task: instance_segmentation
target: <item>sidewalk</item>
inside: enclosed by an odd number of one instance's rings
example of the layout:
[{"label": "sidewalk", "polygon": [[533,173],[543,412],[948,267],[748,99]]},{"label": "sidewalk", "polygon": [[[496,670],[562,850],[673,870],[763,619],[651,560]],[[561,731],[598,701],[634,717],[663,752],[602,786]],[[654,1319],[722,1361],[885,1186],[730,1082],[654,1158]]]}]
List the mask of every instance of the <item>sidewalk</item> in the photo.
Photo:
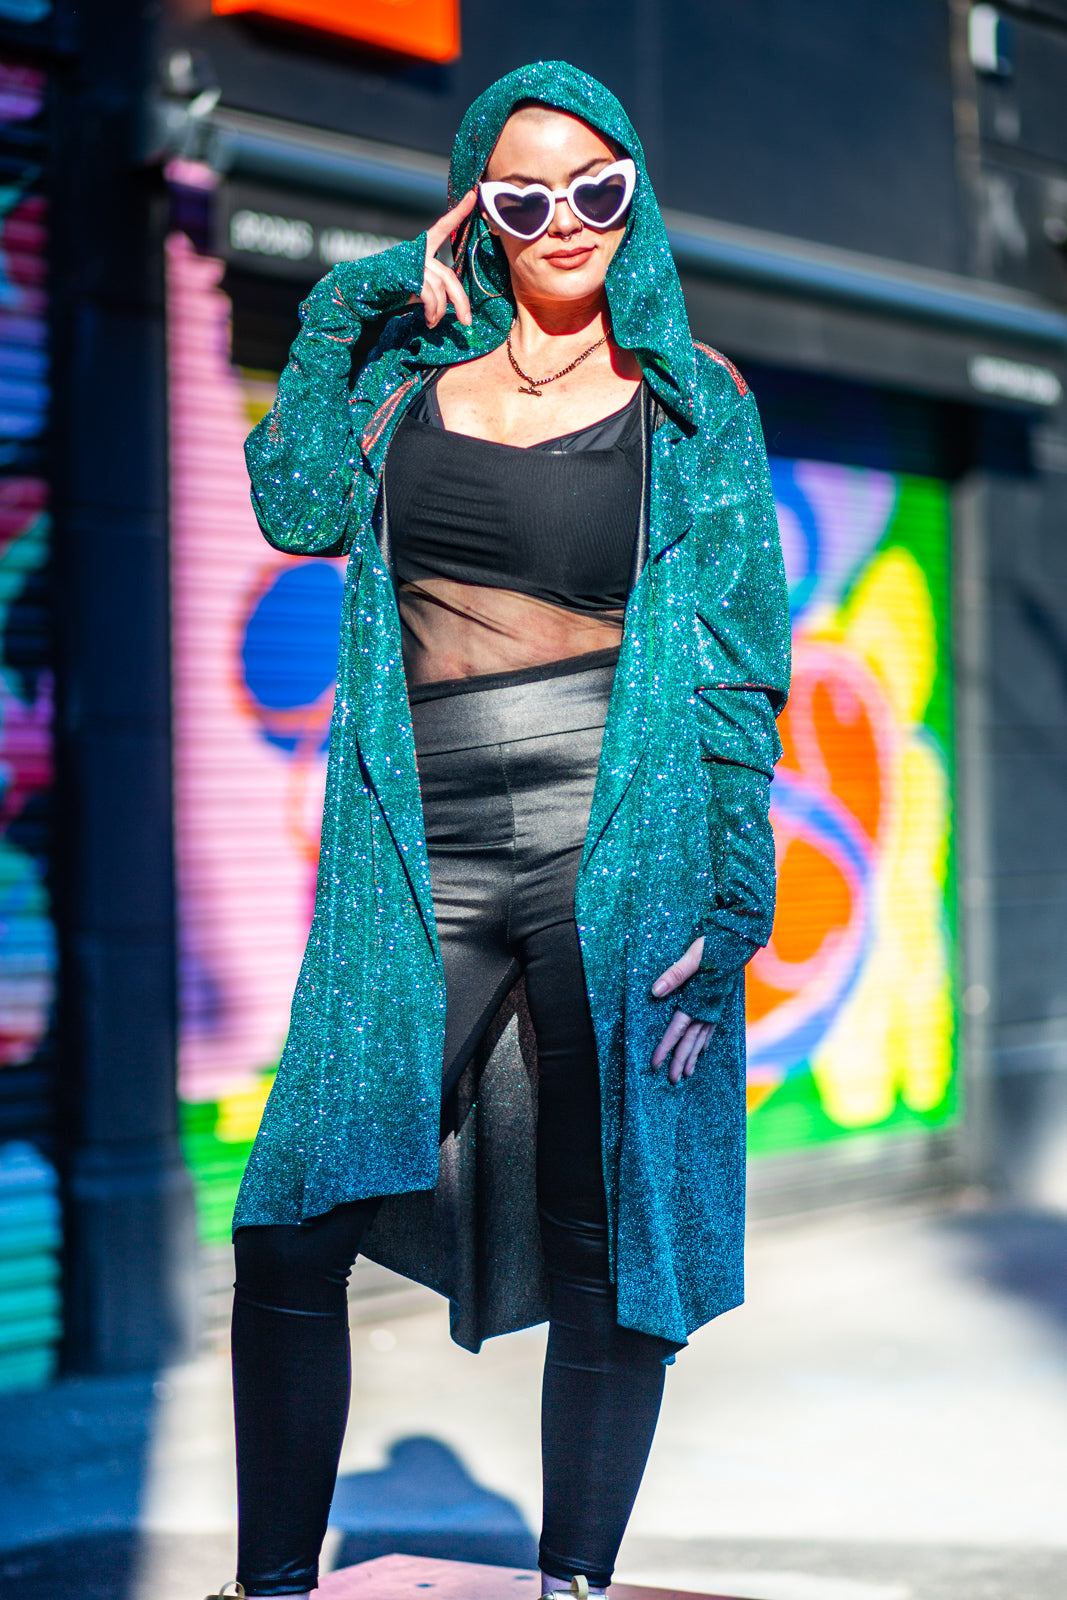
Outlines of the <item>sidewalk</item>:
[{"label": "sidewalk", "polygon": [[[748,1304],[697,1335],[671,1371],[657,1444],[619,1565],[619,1579],[772,1600],[1062,1600],[1067,1591],[1067,1219],[947,1209],[893,1208],[759,1226],[750,1239]],[[31,1600],[197,1600],[232,1574],[234,1513],[228,1373],[221,1351],[157,1378],[69,1382],[43,1394],[0,1398],[0,1596]],[[429,1296],[421,1308],[353,1331],[355,1391],[329,1550],[332,1561],[355,1561],[393,1549],[521,1565],[530,1559],[539,1516],[538,1393],[543,1329],[491,1342],[477,1359],[449,1344],[444,1306]]]}]

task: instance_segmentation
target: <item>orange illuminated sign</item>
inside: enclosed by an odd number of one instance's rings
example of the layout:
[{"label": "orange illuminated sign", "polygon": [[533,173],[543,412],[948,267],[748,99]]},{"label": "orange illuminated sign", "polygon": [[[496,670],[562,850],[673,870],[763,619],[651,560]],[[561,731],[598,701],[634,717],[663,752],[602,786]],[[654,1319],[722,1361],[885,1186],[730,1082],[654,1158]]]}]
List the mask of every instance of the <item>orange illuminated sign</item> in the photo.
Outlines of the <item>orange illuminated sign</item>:
[{"label": "orange illuminated sign", "polygon": [[243,13],[267,16],[321,30],[416,57],[443,62],[453,60],[459,53],[459,0],[212,0],[212,11],[217,14]]}]

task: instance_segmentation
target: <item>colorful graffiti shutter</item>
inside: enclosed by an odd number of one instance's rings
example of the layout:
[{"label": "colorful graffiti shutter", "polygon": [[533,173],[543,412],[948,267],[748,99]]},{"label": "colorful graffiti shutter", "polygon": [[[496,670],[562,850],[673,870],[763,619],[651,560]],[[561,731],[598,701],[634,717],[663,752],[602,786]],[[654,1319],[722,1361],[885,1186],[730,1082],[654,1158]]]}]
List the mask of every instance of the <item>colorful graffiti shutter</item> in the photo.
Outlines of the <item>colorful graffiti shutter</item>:
[{"label": "colorful graffiti shutter", "polygon": [[[782,730],[786,754],[772,790],[780,869],[779,911],[772,945],[752,963],[749,985],[750,1123],[753,1152],[793,1149],[865,1131],[944,1123],[955,1110],[950,901],[951,833],[946,492],[937,482],[813,462],[777,461],[773,471],[794,607],[795,679]],[[283,1042],[290,998],[309,922],[341,590],[337,563],[288,559],[265,546],[250,508],[241,446],[246,432],[271,403],[275,376],[235,369],[229,359],[229,302],[220,285],[223,267],[176,234],[169,256],[176,771],[182,956],[181,1080],[187,1153],[197,1180],[204,1237],[225,1239],[234,1194]]]},{"label": "colorful graffiti shutter", "polygon": [[0,56],[0,149],[4,175],[0,191],[0,1389],[43,1383],[52,1373],[59,1334],[59,1209],[50,1138],[50,1034],[55,980],[55,940],[46,883],[52,762],[52,692],[44,572],[49,553],[48,490],[43,474],[42,445],[48,406],[46,270],[47,204],[36,188],[43,155],[44,75],[36,69]]},{"label": "colorful graffiti shutter", "polygon": [[750,1145],[754,1153],[791,1149],[852,1134],[944,1124],[956,1114],[952,851],[953,833],[949,656],[948,505],[946,487],[937,481],[804,461],[775,461],[772,468],[793,613],[794,666],[791,699],[779,726],[786,752],[771,790],[779,873],[778,906],[771,945],[752,962],[748,980]]},{"label": "colorful graffiti shutter", "polygon": [[175,789],[180,931],[180,1079],[186,1152],[197,1182],[202,1236],[211,1243],[227,1239],[236,1189],[286,1035],[290,1002],[311,917],[342,590],[342,563],[292,559],[269,549],[251,511],[242,450],[244,437],[273,398],[275,376],[243,372],[229,365],[230,302],[220,286],[222,263],[196,254],[184,234],[170,240],[168,262]]}]

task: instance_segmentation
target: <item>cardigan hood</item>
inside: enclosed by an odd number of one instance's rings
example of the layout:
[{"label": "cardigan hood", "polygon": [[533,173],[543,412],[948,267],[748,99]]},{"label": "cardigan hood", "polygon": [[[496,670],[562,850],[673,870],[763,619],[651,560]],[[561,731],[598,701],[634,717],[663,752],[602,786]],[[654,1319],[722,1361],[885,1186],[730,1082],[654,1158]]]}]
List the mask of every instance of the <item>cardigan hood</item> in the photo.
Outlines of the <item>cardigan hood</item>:
[{"label": "cardigan hood", "polygon": [[[518,105],[532,101],[577,116],[620,146],[636,165],[637,180],[622,242],[609,267],[605,284],[615,341],[638,356],[648,382],[663,404],[688,425],[699,421],[701,403],[694,349],[680,283],[637,133],[616,97],[596,79],[565,62],[551,61],[526,65],[498,80],[474,101],[462,121],[453,146],[449,176],[449,207],[454,206],[481,178],[507,118]],[[470,299],[474,323],[466,330],[451,313],[421,338],[421,358],[438,363],[493,349],[505,336],[515,313],[505,253],[477,207],[453,237],[454,263]]]}]

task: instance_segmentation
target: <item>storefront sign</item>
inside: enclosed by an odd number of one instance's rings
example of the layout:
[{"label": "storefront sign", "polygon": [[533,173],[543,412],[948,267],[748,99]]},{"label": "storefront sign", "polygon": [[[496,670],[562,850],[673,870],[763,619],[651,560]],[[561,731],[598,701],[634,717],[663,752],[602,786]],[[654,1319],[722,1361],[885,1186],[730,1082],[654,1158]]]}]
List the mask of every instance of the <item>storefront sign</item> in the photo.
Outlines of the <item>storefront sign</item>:
[{"label": "storefront sign", "polygon": [[271,17],[343,36],[403,54],[440,62],[452,61],[460,52],[459,21],[459,0],[211,0],[214,14],[243,13]]},{"label": "storefront sign", "polygon": [[233,265],[289,279],[315,281],[340,261],[362,259],[417,235],[431,219],[374,207],[347,207],[342,203],[251,185],[228,184],[217,193],[214,230],[217,254]]},{"label": "storefront sign", "polygon": [[1019,402],[1044,406],[1056,406],[1063,396],[1063,386],[1057,374],[1048,368],[990,355],[973,355],[968,362],[968,373],[972,386],[983,394],[999,396]]}]

